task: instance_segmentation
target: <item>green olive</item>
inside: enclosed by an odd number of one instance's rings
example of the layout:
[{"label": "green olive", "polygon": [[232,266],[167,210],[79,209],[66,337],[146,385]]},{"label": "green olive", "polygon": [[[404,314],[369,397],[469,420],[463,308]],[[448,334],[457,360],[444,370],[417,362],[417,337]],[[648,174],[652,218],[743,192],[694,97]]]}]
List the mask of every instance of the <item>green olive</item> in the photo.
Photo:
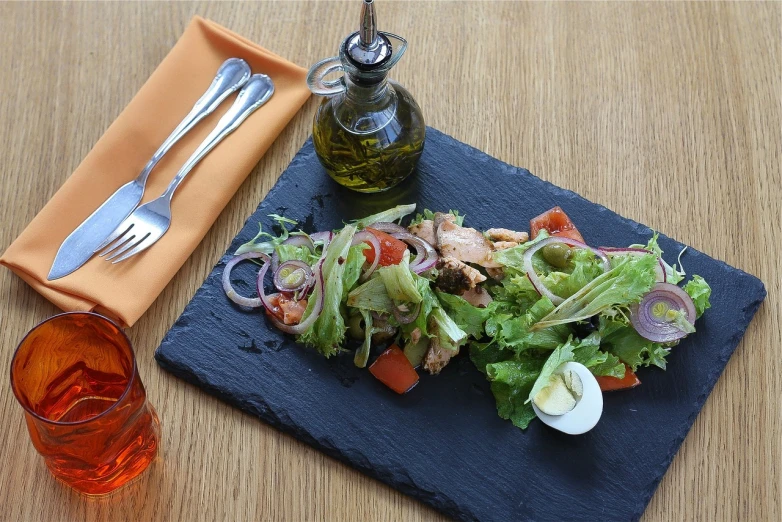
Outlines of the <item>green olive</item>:
[{"label": "green olive", "polygon": [[365,327],[363,317],[359,314],[349,316],[347,328],[349,335],[353,338],[357,340],[363,340],[365,337]]},{"label": "green olive", "polygon": [[565,268],[570,260],[572,253],[572,249],[562,243],[552,243],[542,248],[542,253],[543,257],[548,263],[557,268]]}]

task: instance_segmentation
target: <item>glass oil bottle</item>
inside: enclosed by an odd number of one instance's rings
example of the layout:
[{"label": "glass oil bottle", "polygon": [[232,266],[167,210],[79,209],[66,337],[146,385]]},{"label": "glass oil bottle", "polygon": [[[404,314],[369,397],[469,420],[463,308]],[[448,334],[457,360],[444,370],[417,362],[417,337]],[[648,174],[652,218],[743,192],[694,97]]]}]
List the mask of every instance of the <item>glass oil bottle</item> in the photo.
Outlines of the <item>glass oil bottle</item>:
[{"label": "glass oil bottle", "polygon": [[[327,172],[337,183],[359,192],[380,192],[397,185],[413,173],[424,148],[425,124],[420,108],[407,90],[387,77],[390,70],[399,60],[406,50],[407,42],[401,37],[377,30],[373,0],[362,0],[361,23],[359,31],[348,36],[340,45],[339,56],[326,59],[314,65],[308,73],[308,85],[313,93],[325,96],[315,115],[313,127],[313,141],[318,158]],[[342,71],[346,73],[335,80],[325,80],[326,75]]]}]

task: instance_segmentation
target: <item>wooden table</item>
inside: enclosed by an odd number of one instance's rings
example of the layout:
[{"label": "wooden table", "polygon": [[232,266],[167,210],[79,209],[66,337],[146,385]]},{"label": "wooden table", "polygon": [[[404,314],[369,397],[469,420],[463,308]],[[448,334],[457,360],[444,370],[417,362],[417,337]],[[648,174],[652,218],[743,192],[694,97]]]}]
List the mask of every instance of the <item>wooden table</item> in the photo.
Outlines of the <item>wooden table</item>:
[{"label": "wooden table", "polygon": [[[378,1],[381,27],[409,38],[410,49],[393,74],[417,97],[429,124],[483,150],[659,230],[763,279],[770,293],[649,505],[644,520],[780,520],[782,433],[779,410],[782,382],[780,360],[781,131],[782,3],[397,3]],[[107,500],[88,500],[57,484],[31,446],[6,373],[15,345],[30,327],[58,311],[7,270],[0,270],[0,472],[1,520],[334,520],[442,520],[436,512],[232,408],[162,371],[153,360],[153,351],[238,230],[308,136],[317,100],[313,98],[290,124],[237,193],[206,238],[147,313],[129,332],[136,348],[140,372],[163,423],[163,458],[140,480]],[[338,42],[357,26],[359,5],[352,3],[0,3],[0,195],[0,249],[7,247],[69,175],[170,49],[193,14],[206,16],[305,66],[336,53]]]}]

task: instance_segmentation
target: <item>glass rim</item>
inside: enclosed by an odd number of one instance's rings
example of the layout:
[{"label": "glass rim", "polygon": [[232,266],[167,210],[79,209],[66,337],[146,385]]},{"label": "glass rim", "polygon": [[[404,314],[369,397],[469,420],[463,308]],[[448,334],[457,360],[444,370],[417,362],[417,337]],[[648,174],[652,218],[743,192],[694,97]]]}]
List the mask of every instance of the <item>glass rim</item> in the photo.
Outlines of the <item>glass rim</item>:
[{"label": "glass rim", "polygon": [[[10,367],[10,378],[12,391],[17,401],[26,413],[43,422],[51,425],[60,426],[76,426],[86,424],[98,419],[111,412],[117,407],[128,394],[138,373],[135,355],[132,344],[128,336],[116,322],[107,317],[92,311],[71,311],[56,314],[40,322],[28,331],[20,341],[17,346],[12,357]],[[14,378],[14,365],[20,349],[29,336],[40,327],[49,322],[70,315],[85,315],[102,320],[116,327],[127,343],[129,350],[132,363],[132,371],[129,380],[122,393],[115,403],[97,415],[85,420],[66,422],[57,421],[45,418],[28,407],[20,398]]]}]

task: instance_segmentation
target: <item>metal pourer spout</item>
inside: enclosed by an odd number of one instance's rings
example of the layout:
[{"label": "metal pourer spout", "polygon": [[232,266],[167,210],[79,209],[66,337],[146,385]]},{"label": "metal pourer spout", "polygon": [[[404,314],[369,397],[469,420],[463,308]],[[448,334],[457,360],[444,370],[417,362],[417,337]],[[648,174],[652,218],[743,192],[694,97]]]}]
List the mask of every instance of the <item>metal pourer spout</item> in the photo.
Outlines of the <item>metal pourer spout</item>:
[{"label": "metal pourer spout", "polygon": [[388,38],[378,31],[374,4],[374,0],[362,0],[361,18],[359,30],[347,39],[345,45],[346,54],[359,69],[370,70],[387,62],[392,54],[392,48]]},{"label": "metal pourer spout", "polygon": [[366,49],[374,47],[376,45],[377,35],[377,31],[374,4],[374,0],[364,0],[363,2],[361,14],[361,23],[359,32],[360,38],[360,45]]}]

